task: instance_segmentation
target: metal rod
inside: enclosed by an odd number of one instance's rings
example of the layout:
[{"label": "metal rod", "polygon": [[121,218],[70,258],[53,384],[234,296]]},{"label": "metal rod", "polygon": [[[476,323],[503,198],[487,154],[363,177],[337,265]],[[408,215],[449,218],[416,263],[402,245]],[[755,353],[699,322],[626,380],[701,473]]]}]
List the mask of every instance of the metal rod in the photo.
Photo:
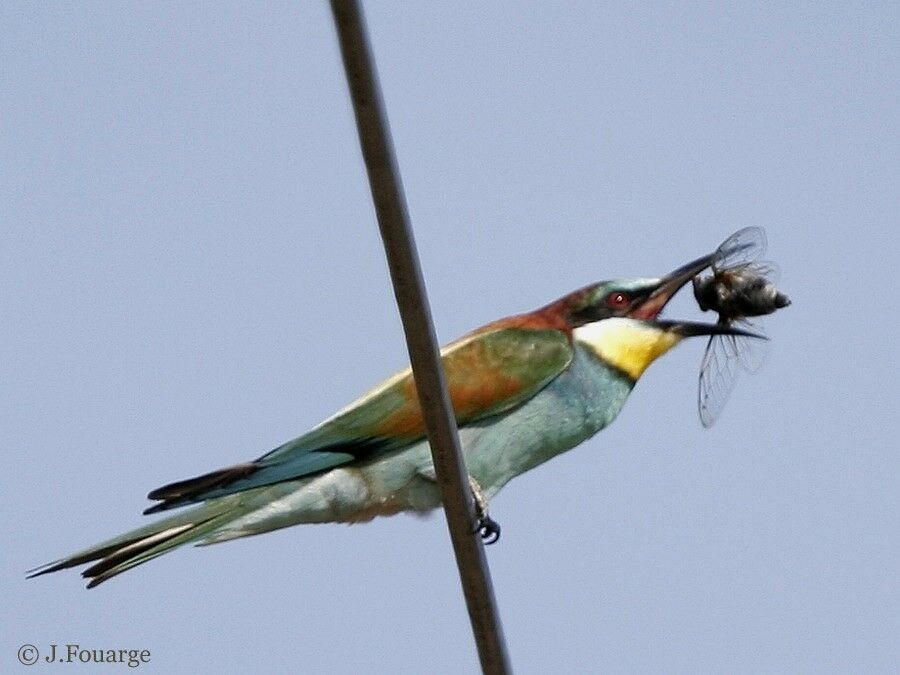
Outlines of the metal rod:
[{"label": "metal rod", "polygon": [[375,69],[360,7],[356,0],[330,0],[353,105],[360,143],[368,174],[374,204],[407,343],[412,368],[422,409],[451,539],[481,664],[484,673],[505,674],[511,671],[482,542],[474,532],[475,513],[452,410],[440,359],[429,307]]}]

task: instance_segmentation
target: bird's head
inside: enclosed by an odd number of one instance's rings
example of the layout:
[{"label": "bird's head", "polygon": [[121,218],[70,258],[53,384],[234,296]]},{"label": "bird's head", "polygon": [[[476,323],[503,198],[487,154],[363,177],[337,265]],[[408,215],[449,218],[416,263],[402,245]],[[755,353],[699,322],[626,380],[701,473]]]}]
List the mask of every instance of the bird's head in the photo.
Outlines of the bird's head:
[{"label": "bird's head", "polygon": [[572,331],[574,339],[586,346],[606,363],[635,381],[654,360],[665,353],[686,337],[718,334],[753,335],[739,329],[726,325],[678,321],[665,321],[658,318],[661,311],[678,290],[694,277],[712,264],[716,255],[709,254],[680,267],[662,278],[637,278],[613,280],[597,283],[570,294],[551,304],[545,310],[563,318]]}]

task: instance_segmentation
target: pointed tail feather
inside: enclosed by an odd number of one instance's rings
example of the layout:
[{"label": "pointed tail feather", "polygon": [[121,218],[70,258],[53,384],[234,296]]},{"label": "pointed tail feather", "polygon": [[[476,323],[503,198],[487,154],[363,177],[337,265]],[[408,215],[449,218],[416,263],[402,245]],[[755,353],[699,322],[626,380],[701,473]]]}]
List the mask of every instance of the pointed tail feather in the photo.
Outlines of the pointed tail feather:
[{"label": "pointed tail feather", "polygon": [[353,445],[347,444],[310,452],[269,464],[259,461],[236,465],[163,486],[150,492],[148,498],[161,501],[145,510],[143,514],[151,514],[207,500],[214,499],[314,474],[352,461],[356,457],[352,452],[370,452],[379,447],[378,442],[366,441]]},{"label": "pointed tail feather", "polygon": [[192,510],[131,531],[66,557],[28,571],[26,577],[31,578],[96,561],[94,565],[85,570],[81,575],[90,580],[86,588],[92,588],[112,577],[187,543],[199,541],[219,527],[243,515],[246,511],[237,500],[222,499]]},{"label": "pointed tail feather", "polygon": [[235,518],[236,514],[226,513],[192,525],[173,528],[155,537],[149,537],[114,553],[81,573],[83,577],[91,579],[86,588],[93,588],[107,580],[130,569],[153,559],[189,542],[196,542],[222,525]]},{"label": "pointed tail feather", "polygon": [[144,514],[148,515],[206,498],[205,496],[251,475],[258,471],[259,467],[253,463],[244,463],[210,472],[196,477],[171,483],[151,491],[147,496],[152,500],[160,500],[161,503],[151,506],[144,510]]}]

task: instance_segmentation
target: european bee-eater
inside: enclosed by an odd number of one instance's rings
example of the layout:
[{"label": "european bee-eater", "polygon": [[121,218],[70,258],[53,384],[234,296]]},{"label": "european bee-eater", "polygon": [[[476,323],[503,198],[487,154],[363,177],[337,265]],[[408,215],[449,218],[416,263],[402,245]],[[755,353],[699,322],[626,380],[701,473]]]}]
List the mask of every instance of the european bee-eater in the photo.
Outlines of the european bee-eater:
[{"label": "european bee-eater", "polygon": [[[480,507],[482,536],[497,534],[483,505],[512,478],[585,441],[614,420],[637,380],[651,363],[687,336],[744,333],[731,326],[657,320],[660,312],[677,290],[714,261],[711,254],[681,267],[664,278],[605,281],[577,290],[538,310],[489,323],[442,349],[442,359],[472,488]],[[408,368],[392,377],[318,426],[255,460],[163,486],[147,495],[158,502],[144,512],[153,513],[190,505],[198,505],[31,571],[34,576],[97,561],[82,573],[93,586],[186,543],[210,544],[302,523],[361,522],[407,510],[425,512],[441,505],[413,377]]]}]

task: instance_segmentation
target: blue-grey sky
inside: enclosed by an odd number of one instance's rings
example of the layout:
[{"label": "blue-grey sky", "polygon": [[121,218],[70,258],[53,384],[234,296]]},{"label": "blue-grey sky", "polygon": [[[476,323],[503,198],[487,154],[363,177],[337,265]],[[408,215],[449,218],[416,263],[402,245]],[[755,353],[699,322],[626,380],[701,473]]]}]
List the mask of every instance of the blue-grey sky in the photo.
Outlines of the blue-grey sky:
[{"label": "blue-grey sky", "polygon": [[[793,306],[764,322],[773,339],[764,372],[742,378],[716,427],[705,432],[697,419],[695,388],[703,341],[687,342],[649,369],[615,424],[576,449],[510,483],[491,506],[505,534],[488,552],[515,672],[896,672],[900,659],[896,330],[900,145],[900,11],[895,3],[564,3],[378,3],[367,5],[372,39],[439,337],[443,342],[494,318],[535,308],[585,283],[617,276],[657,276],[711,249],[740,226],[763,225]],[[0,670],[14,673],[19,644],[150,649],[149,672],[281,672],[474,673],[477,663],[443,518],[400,516],[360,526],[306,526],[203,549],[181,549],[88,593],[74,571],[25,581],[24,570],[141,523],[149,488],[258,455],[307,429],[405,363],[405,348],[384,262],[327,4],[307,3],[3,3],[0,7],[0,441],[3,529]],[[669,307],[668,316],[701,317],[685,293]]]}]

